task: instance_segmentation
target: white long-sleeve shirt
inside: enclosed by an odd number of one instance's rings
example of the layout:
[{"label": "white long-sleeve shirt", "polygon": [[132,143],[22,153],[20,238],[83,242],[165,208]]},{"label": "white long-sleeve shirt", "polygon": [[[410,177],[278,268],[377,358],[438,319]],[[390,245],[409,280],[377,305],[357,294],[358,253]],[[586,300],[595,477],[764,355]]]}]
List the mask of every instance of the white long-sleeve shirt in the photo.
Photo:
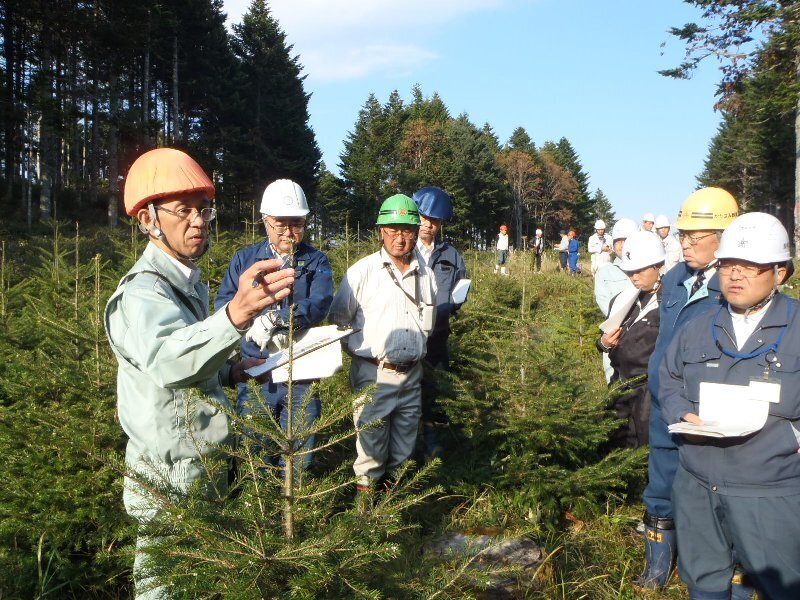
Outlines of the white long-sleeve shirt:
[{"label": "white long-sleeve shirt", "polygon": [[[400,273],[383,247],[380,251],[363,258],[348,269],[333,300],[329,314],[329,320],[338,325],[350,326],[358,330],[347,338],[347,349],[352,355],[402,364],[417,361],[425,356],[427,339],[433,328],[436,310],[436,283],[433,273],[416,250],[406,273]],[[412,298],[417,300],[415,305]]]}]

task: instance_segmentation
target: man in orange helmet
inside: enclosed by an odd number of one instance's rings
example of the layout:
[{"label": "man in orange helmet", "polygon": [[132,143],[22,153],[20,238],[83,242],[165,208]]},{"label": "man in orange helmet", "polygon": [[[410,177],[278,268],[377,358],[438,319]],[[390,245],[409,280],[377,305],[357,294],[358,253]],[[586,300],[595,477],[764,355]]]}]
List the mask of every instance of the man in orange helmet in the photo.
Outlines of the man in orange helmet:
[{"label": "man in orange helmet", "polygon": [[[147,248],[108,301],[105,314],[106,333],[119,365],[117,381],[118,412],[121,425],[129,439],[126,450],[126,464],[130,474],[125,479],[123,499],[128,513],[144,524],[153,519],[159,511],[161,501],[141,484],[153,481],[165,482],[173,494],[186,493],[194,482],[209,477],[201,458],[215,453],[215,448],[228,440],[228,418],[216,405],[228,406],[222,385],[232,386],[246,379],[245,369],[264,361],[252,359],[236,363],[227,361],[256,316],[268,306],[287,296],[295,275],[292,269],[279,270],[282,260],[260,260],[242,273],[237,293],[225,306],[209,317],[208,289],[200,280],[200,272],[194,262],[208,249],[208,223],[215,218],[214,185],[199,165],[186,154],[176,149],[162,148],[145,153],[132,164],[125,185],[124,198],[126,213],[138,219],[139,229],[149,237]],[[169,598],[169,592],[146,575],[146,537],[139,535],[134,570],[137,598]],[[216,482],[224,489],[226,481]]]},{"label": "man in orange helmet", "polygon": [[509,247],[508,227],[503,223],[499,228],[499,234],[496,242],[497,258],[494,272],[496,273],[500,270],[501,275],[507,275],[506,266],[508,261]]}]

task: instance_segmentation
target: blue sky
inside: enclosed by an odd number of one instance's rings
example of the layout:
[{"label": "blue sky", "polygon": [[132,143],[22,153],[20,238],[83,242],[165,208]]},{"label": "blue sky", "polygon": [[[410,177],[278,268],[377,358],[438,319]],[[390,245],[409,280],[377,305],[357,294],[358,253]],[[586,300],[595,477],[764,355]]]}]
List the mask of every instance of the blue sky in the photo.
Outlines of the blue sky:
[{"label": "blue sky", "polygon": [[[712,110],[719,73],[716,62],[705,63],[690,81],[679,81],[659,76],[657,70],[676,66],[683,57],[683,45],[666,34],[668,28],[699,19],[698,11],[678,0],[404,0],[277,0],[268,3],[303,65],[307,92],[313,93],[309,106],[311,122],[328,169],[336,171],[346,134],[353,129],[358,112],[371,91],[384,103],[395,88],[409,102],[413,85],[419,83],[426,97],[438,92],[454,116],[464,112],[479,126],[488,121],[503,144],[517,126],[523,126],[537,145],[564,137],[570,140],[590,178],[590,190],[603,189],[619,217],[626,216],[639,220],[644,212],[664,213],[673,221],[682,200],[692,191],[721,116]],[[250,0],[224,0],[229,24],[239,22]]]}]

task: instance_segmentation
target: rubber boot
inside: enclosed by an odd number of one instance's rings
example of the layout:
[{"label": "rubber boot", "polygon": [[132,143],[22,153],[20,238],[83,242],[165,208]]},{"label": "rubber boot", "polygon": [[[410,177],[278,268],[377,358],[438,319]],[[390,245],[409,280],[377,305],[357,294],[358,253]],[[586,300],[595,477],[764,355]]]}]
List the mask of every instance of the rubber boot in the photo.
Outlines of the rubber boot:
[{"label": "rubber boot", "polygon": [[751,586],[749,579],[742,566],[737,564],[731,582],[731,600],[751,600],[755,599],[756,589]]},{"label": "rubber boot", "polygon": [[425,421],[422,428],[425,460],[429,461],[435,458],[441,458],[444,450],[439,438],[439,432],[436,424],[431,421]]},{"label": "rubber boot", "polygon": [[693,589],[689,589],[689,594],[690,600],[729,600],[731,592],[730,591],[718,592],[705,592]]},{"label": "rubber boot", "polygon": [[659,518],[646,512],[643,519],[645,526],[645,570],[633,583],[640,587],[650,589],[662,589],[669,579],[675,567],[677,554],[676,535],[673,518]]},{"label": "rubber boot", "polygon": [[501,275],[505,276],[507,275],[506,268],[504,265],[502,268],[501,266]]}]

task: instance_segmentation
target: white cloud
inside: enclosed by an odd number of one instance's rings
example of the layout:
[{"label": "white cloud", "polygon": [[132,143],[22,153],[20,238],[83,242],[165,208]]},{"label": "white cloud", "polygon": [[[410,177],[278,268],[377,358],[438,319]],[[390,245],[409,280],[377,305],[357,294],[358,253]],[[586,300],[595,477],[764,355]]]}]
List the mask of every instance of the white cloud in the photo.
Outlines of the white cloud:
[{"label": "white cloud", "polygon": [[[510,0],[410,0],[400,3],[395,0],[272,0],[268,5],[274,17],[278,20],[310,80],[320,83],[360,79],[381,72],[391,74],[406,72],[437,58],[437,54],[424,45],[426,39],[435,39],[437,27],[468,13],[493,9],[505,4]],[[239,22],[251,0],[225,0],[225,9],[229,14],[229,23]]]}]

